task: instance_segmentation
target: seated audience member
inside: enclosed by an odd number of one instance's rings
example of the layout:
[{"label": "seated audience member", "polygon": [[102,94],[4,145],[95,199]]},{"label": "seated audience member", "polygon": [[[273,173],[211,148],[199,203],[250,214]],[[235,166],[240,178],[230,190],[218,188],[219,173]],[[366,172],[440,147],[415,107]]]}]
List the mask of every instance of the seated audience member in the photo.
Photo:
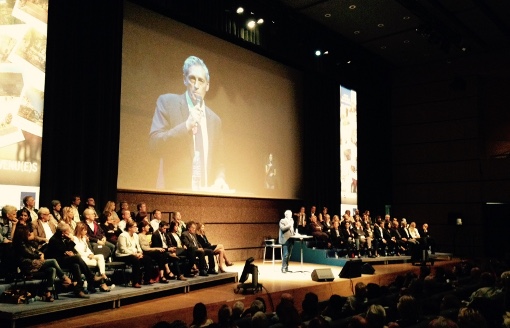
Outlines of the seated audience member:
[{"label": "seated audience member", "polygon": [[[141,288],[142,276],[141,268],[144,267],[145,271],[145,284],[152,284],[156,281],[150,278],[152,274],[152,264],[150,258],[144,256],[139,242],[139,238],[137,233],[138,229],[136,223],[132,220],[127,221],[125,230],[118,238],[116,250],[116,255],[117,259],[131,265],[132,269],[132,278],[131,276],[132,287],[137,288]],[[123,211],[125,212],[129,213],[129,211]]]},{"label": "seated audience member", "polygon": [[58,200],[53,200],[51,201],[52,209],[51,214],[56,221],[59,222],[62,220],[62,216],[61,212],[62,206],[61,202]]},{"label": "seated audience member", "polygon": [[337,249],[347,249],[347,244],[342,232],[342,230],[340,227],[340,223],[337,219],[337,221],[333,221],[333,226],[329,231],[329,244],[332,248]]},{"label": "seated audience member", "polygon": [[196,303],[193,309],[193,320],[191,324],[190,323],[190,328],[196,328],[208,326],[214,323],[213,322],[212,320],[208,318],[206,305],[200,302],[201,303]]},{"label": "seated audience member", "polygon": [[[428,328],[458,328],[458,326],[456,322],[450,319],[440,316],[430,321],[427,327]],[[475,327],[479,327],[481,326],[477,326]]]},{"label": "seated audience member", "polygon": [[15,206],[9,205],[5,205],[2,209],[2,217],[3,221],[0,225],[0,244],[7,244],[12,242],[13,235],[15,231],[16,227],[18,223],[17,214],[17,210]]},{"label": "seated audience member", "polygon": [[29,211],[30,215],[30,219],[29,222],[36,221],[38,218],[38,211],[35,207],[35,198],[32,196],[28,195],[23,198],[23,202],[24,208],[25,208]]},{"label": "seated audience member", "polygon": [[381,219],[378,219],[374,224],[373,233],[374,237],[373,241],[373,245],[374,255],[379,258],[379,250],[382,250],[382,255],[386,255],[386,248],[387,242],[384,238],[384,231],[381,225],[383,224]]},{"label": "seated audience member", "polygon": [[414,297],[409,295],[404,295],[399,298],[397,305],[397,308],[399,319],[396,320],[400,327],[406,327],[411,326],[417,324],[420,320],[420,314],[419,307],[418,303]]},{"label": "seated audience member", "polygon": [[306,293],[304,298],[302,302],[302,310],[300,314],[300,318],[302,322],[307,322],[319,315],[319,302],[317,294],[316,294],[312,292],[307,292],[309,293]]},{"label": "seated audience member", "polygon": [[176,212],[173,219],[174,220],[177,222],[177,233],[180,237],[182,234],[182,232],[187,230],[187,224],[182,219],[181,213],[180,212]]},{"label": "seated audience member", "polygon": [[157,209],[156,209],[152,212],[152,216],[153,218],[150,222],[151,228],[152,226],[152,231],[155,232],[159,229],[159,225],[161,221],[162,215],[161,211]]},{"label": "seated audience member", "polygon": [[391,240],[395,242],[396,246],[396,255],[403,255],[407,250],[407,240],[403,239],[399,229],[399,224],[397,220],[395,219],[391,224],[390,232],[391,236]]},{"label": "seated audience member", "polygon": [[66,223],[70,226],[71,230],[74,231],[76,227],[76,221],[74,221],[74,212],[72,208],[70,207],[64,207],[62,210],[62,221]]},{"label": "seated audience member", "polygon": [[72,282],[64,273],[55,259],[45,259],[44,254],[33,247],[29,241],[30,232],[27,226],[23,225],[16,229],[13,240],[13,246],[16,262],[17,262],[22,273],[28,275],[41,272],[46,280],[46,291],[42,296],[42,300],[48,302],[54,302],[53,294],[56,275],[60,278],[64,286],[69,286]]},{"label": "seated audience member", "polygon": [[[363,226],[361,221],[356,221],[354,226],[354,230],[356,234],[355,243],[358,256],[361,256],[361,250],[365,248],[369,251],[369,249],[371,245],[372,239],[368,235]],[[370,238],[370,246],[369,246],[368,238]]]},{"label": "seated audience member", "polygon": [[342,309],[342,313],[345,315],[352,315],[358,313],[365,312],[368,300],[367,295],[367,288],[366,284],[362,282],[358,282],[355,286],[354,295],[348,297]]},{"label": "seated audience member", "polygon": [[83,283],[81,277],[83,273],[88,283],[87,288],[90,293],[96,292],[94,285],[97,282],[103,282],[103,277],[95,276],[87,265],[78,254],[75,248],[75,244],[72,240],[72,234],[70,226],[62,220],[58,225],[57,232],[51,237],[45,252],[45,257],[51,259],[55,259],[63,269],[64,268],[69,269],[72,274],[72,278],[74,285],[74,292],[76,296],[83,298],[89,298],[83,291]]},{"label": "seated audience member", "polygon": [[106,259],[113,255],[115,251],[115,245],[107,240],[103,230],[95,219],[96,215],[90,208],[84,209],[83,216],[84,216],[86,225],[85,225],[88,238],[91,245],[91,249],[94,250],[94,247],[107,247],[109,250],[109,254],[106,252],[101,252]]},{"label": "seated audience member", "polygon": [[34,238],[35,239],[33,231],[33,227],[31,223],[29,223],[30,218],[30,214],[28,210],[25,208],[23,208],[18,211],[17,212],[17,225],[22,225],[24,226],[28,229],[30,234],[29,239],[33,245]]},{"label": "seated audience member", "polygon": [[73,219],[76,223],[81,221],[80,210],[79,212],[79,207],[81,203],[81,197],[77,195],[75,195],[71,197],[71,199],[70,206],[73,212]]},{"label": "seated audience member", "polygon": [[[114,218],[115,219],[121,220],[122,215],[122,211],[127,210],[129,211],[129,204],[128,202],[123,200],[119,202],[119,210],[115,213]],[[130,217],[133,218],[135,217],[135,213],[130,211]],[[113,206],[113,211],[115,210],[115,203]],[[111,206],[109,206],[109,211],[112,211],[111,208]],[[107,210],[105,206],[105,211]]]},{"label": "seated audience member", "polygon": [[386,323],[386,312],[383,306],[377,304],[373,304],[368,307],[365,317],[367,321],[370,328],[384,328]]},{"label": "seated audience member", "polygon": [[224,247],[222,244],[212,245],[208,240],[205,234],[205,225],[200,223],[196,223],[198,228],[196,234],[197,239],[199,243],[204,249],[208,249],[212,250],[215,255],[218,255],[219,265],[219,271],[223,273],[227,271],[225,271],[224,266],[232,266],[233,264],[232,262],[228,261]]},{"label": "seated audience member", "polygon": [[118,237],[122,232],[122,230],[118,227],[118,223],[115,221],[113,217],[112,212],[106,212],[105,214],[104,212],[102,218],[104,218],[104,221],[100,224],[105,236],[107,241],[112,244],[116,245],[118,238]]},{"label": "seated audience member", "polygon": [[349,221],[344,221],[343,226],[342,232],[348,246],[347,248],[354,253],[355,245],[356,233],[354,229]]},{"label": "seated audience member", "polygon": [[319,241],[323,242],[327,242],[327,241],[329,237],[327,233],[323,231],[323,229],[322,225],[317,222],[317,218],[316,216],[312,216],[311,218],[310,216],[310,223],[307,225],[308,227],[309,234],[316,238]]},{"label": "seated audience member", "polygon": [[240,319],[244,311],[244,303],[241,301],[237,301],[233,304],[232,309],[232,317],[234,321],[235,323],[235,321]]},{"label": "seated audience member", "polygon": [[92,212],[94,216],[94,221],[99,221],[99,216],[97,213],[95,206],[95,199],[91,197],[89,197],[86,202],[84,211],[87,210],[93,211]]},{"label": "seated audience member", "polygon": [[44,207],[41,207],[38,212],[39,217],[36,221],[32,222],[34,235],[34,239],[38,244],[39,249],[45,244],[47,244],[51,238],[56,232],[57,228],[56,221],[50,219],[50,210]]},{"label": "seated audience member", "polygon": [[[165,239],[165,247],[162,245],[157,247],[154,245],[160,245],[159,242],[155,242],[151,248],[151,241],[148,235],[150,224],[147,222],[142,220],[139,224],[139,237],[140,245],[143,251],[144,255],[148,256],[154,260],[158,265],[160,271],[159,280],[160,283],[168,283],[167,278],[171,279],[176,278],[180,280],[188,280],[180,273],[179,262],[179,258],[176,254],[175,249],[168,246]],[[166,234],[167,225],[163,224],[162,230]],[[172,265],[175,275],[170,271],[170,264]],[[161,235],[159,235],[160,241],[161,239]],[[154,238],[154,234],[151,236]]]},{"label": "seated audience member", "polygon": [[131,220],[133,220],[131,213],[129,210],[122,210],[120,220],[118,224],[119,230],[120,228],[123,232],[124,231],[126,227],[126,223]]},{"label": "seated audience member", "polygon": [[[269,327],[270,322],[265,312],[257,311],[251,318],[251,328],[265,328]],[[232,327],[236,327],[234,324]]]},{"label": "seated audience member", "polygon": [[464,307],[459,310],[457,319],[457,323],[459,328],[484,328],[493,327],[488,325],[486,318],[477,310],[471,307]]},{"label": "seated audience member", "polygon": [[175,221],[171,221],[167,234],[163,233],[161,229],[162,224],[160,222],[160,229],[153,237],[153,243],[156,243],[158,240],[158,244],[154,244],[155,247],[159,247],[158,235],[160,239],[166,237],[166,242],[171,248],[175,247],[176,255],[180,256],[184,256],[188,259],[186,265],[183,270],[186,277],[194,277],[198,270],[195,271],[193,268],[198,265],[197,261],[196,248],[189,248],[183,243],[181,239],[177,233],[177,227],[178,223]]},{"label": "seated audience member", "polygon": [[138,223],[145,219],[148,221],[148,216],[147,207],[145,202],[140,202],[142,203],[137,204],[137,212],[134,218],[136,223]]},{"label": "seated audience member", "polygon": [[[107,213],[111,213],[113,221],[117,224],[119,223],[121,215],[119,214],[118,216],[118,212],[115,212],[115,202],[111,201],[108,201],[105,206],[103,210],[103,214]],[[120,212],[123,210],[121,209],[119,212]],[[133,218],[134,214],[134,212],[132,216]]]},{"label": "seated audience member", "polygon": [[420,234],[417,228],[416,229],[416,224],[415,222],[411,222],[409,225],[409,232],[410,236],[418,242],[421,237],[420,238]]},{"label": "seated audience member", "polygon": [[334,294],[330,296],[328,303],[326,307],[322,312],[322,315],[331,318],[332,321],[340,319],[342,315],[341,311],[346,299],[341,297],[340,295]]},{"label": "seated audience member", "polygon": [[213,324],[212,326],[219,328],[233,328],[238,327],[233,323],[232,318],[232,310],[228,304],[223,304],[218,311],[218,320],[217,324]]},{"label": "seated audience member", "polygon": [[[75,249],[86,264],[91,267],[97,267],[101,277],[105,280],[107,279],[105,267],[105,257],[101,254],[94,254],[91,247],[87,233],[87,227],[86,223],[82,222],[78,222],[73,239],[74,244],[75,242]],[[100,292],[109,292],[110,290],[107,285],[103,282],[100,286]]]},{"label": "seated audience member", "polygon": [[288,293],[282,293],[280,303],[277,305],[275,314],[272,319],[273,323],[270,327],[278,328],[280,327],[284,328],[291,327],[301,327],[302,321],[301,323],[300,317],[298,311],[294,305],[292,296]]},{"label": "seated audience member", "polygon": [[[207,276],[209,274],[215,274],[219,273],[215,269],[215,260],[213,251],[210,249],[204,249],[197,239],[196,234],[196,223],[190,220],[187,224],[187,230],[182,233],[181,238],[183,244],[189,249],[194,249],[199,261],[198,260],[199,275],[203,276]],[[208,266],[205,260],[205,256],[209,257],[208,258]]]}]

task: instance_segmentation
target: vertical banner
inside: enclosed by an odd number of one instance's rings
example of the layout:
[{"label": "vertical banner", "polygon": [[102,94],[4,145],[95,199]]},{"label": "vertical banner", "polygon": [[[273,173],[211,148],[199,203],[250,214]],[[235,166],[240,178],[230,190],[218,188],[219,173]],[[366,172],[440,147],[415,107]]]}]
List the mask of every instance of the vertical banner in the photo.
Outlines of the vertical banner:
[{"label": "vertical banner", "polygon": [[0,192],[1,206],[8,204],[20,207],[22,197],[28,194],[33,195],[38,205],[40,178],[44,93],[48,8],[48,0],[18,0],[14,1],[0,1]]},{"label": "vertical banner", "polygon": [[341,196],[340,204],[342,213],[349,209],[353,215],[353,210],[357,208],[358,198],[357,196],[358,192],[357,181],[358,183],[357,158],[357,104],[356,91],[340,86],[340,163],[340,174]]}]

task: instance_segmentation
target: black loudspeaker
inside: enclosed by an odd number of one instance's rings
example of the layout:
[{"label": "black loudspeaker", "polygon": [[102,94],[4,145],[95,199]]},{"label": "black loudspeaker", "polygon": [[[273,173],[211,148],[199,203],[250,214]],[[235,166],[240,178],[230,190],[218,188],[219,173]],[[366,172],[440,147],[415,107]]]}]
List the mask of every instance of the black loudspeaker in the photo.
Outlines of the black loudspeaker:
[{"label": "black loudspeaker", "polygon": [[364,274],[374,274],[375,272],[375,268],[374,270],[373,266],[368,263],[364,263],[361,268],[361,273]]},{"label": "black loudspeaker", "polygon": [[316,269],[311,273],[311,277],[313,281],[323,282],[324,281],[332,281],[335,279],[331,269],[329,268],[327,269]]},{"label": "black loudspeaker", "polygon": [[362,265],[363,264],[361,259],[357,259],[355,260],[350,260],[346,262],[341,271],[339,275],[340,278],[350,278],[361,277],[362,273],[361,271]]}]

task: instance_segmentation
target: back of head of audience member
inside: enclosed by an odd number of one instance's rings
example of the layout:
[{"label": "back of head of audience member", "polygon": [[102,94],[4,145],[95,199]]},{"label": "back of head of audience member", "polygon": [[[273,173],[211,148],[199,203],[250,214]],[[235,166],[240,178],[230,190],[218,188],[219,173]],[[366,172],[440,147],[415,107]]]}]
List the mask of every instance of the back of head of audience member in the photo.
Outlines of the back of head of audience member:
[{"label": "back of head of audience member", "polygon": [[369,327],[368,323],[366,319],[360,315],[356,315],[352,316],[348,323],[347,327],[350,328],[364,328]]},{"label": "back of head of audience member", "polygon": [[204,303],[198,302],[200,303],[196,303],[193,309],[193,320],[192,325],[196,325],[200,326],[205,322],[207,321],[207,311],[206,307]]},{"label": "back of head of audience member", "polygon": [[453,320],[440,316],[436,318],[432,320],[431,320],[427,326],[427,328],[458,328],[458,326]]},{"label": "back of head of audience member", "polygon": [[381,305],[375,304],[371,304],[373,305],[370,305],[366,313],[365,317],[367,321],[370,328],[382,328],[385,326],[386,322],[386,312],[383,306]]},{"label": "back of head of audience member", "polygon": [[236,320],[240,318],[244,311],[244,303],[240,301],[236,301],[233,305],[232,310],[232,316],[233,320]]},{"label": "back of head of audience member", "polygon": [[251,317],[251,327],[254,328],[265,328],[269,327],[269,321],[265,313],[258,311]]},{"label": "back of head of audience member", "polygon": [[479,311],[473,308],[469,307],[464,307],[459,310],[457,322],[459,328],[486,328],[488,327],[486,319],[482,315]]},{"label": "back of head of audience member", "polygon": [[218,311],[218,323],[224,327],[225,327],[229,326],[232,321],[232,311],[229,305],[227,304],[223,304]]},{"label": "back of head of audience member", "polygon": [[330,327],[330,323],[323,317],[321,316],[317,316],[315,317],[309,321],[308,328],[326,328]]},{"label": "back of head of audience member", "polygon": [[418,304],[416,300],[413,296],[408,295],[404,295],[399,298],[397,305],[397,309],[400,316],[401,320],[407,323],[413,322],[417,322],[419,318],[419,308]]}]

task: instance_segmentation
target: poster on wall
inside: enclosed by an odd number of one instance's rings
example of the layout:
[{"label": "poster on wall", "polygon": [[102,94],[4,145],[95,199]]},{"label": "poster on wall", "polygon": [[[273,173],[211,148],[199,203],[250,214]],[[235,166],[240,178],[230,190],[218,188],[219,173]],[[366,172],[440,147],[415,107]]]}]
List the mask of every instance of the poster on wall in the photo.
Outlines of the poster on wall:
[{"label": "poster on wall", "polygon": [[0,178],[0,198],[2,206],[7,203],[19,207],[23,195],[30,194],[34,196],[38,208],[38,202],[40,178],[42,134],[44,107],[44,90],[48,9],[48,0],[18,0],[14,1],[0,1]]}]

